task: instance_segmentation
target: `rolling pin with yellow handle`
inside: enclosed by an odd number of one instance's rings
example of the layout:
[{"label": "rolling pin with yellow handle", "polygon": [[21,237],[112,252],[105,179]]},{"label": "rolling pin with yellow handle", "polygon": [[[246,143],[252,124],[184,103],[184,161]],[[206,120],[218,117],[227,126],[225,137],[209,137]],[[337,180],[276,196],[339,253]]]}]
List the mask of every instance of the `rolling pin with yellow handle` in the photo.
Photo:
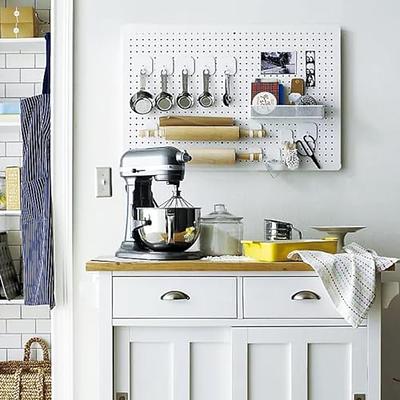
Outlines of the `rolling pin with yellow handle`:
[{"label": "rolling pin with yellow handle", "polygon": [[199,164],[220,165],[224,165],[235,164],[238,160],[257,161],[262,161],[262,150],[258,149],[251,152],[238,152],[234,149],[206,148],[191,148],[187,150],[192,159],[189,164]]},{"label": "rolling pin with yellow handle", "polygon": [[161,127],[158,129],[147,129],[139,131],[139,137],[145,138],[150,137],[155,137],[164,138],[165,140],[186,141],[233,141],[238,140],[241,138],[261,138],[266,136],[266,132],[263,128],[257,129],[243,129],[238,126],[169,126],[165,127]]}]

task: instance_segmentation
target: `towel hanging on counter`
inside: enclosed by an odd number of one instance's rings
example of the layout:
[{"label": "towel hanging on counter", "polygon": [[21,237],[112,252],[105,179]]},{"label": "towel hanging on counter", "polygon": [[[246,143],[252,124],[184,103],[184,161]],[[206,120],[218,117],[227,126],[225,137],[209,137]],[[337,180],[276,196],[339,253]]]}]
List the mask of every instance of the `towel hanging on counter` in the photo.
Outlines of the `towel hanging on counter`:
[{"label": "towel hanging on counter", "polygon": [[338,312],[342,315],[344,319],[354,327],[358,327],[367,316],[367,314],[375,298],[376,288],[376,273],[386,270],[398,261],[397,259],[378,256],[376,252],[364,248],[357,243],[353,243],[344,247],[345,253],[331,254],[319,251],[297,251],[291,252],[288,256],[289,259],[300,259],[311,266],[317,273],[321,279],[324,286],[331,298]]},{"label": "towel hanging on counter", "polygon": [[21,100],[21,127],[23,143],[23,165],[21,173],[21,216],[22,248],[24,272],[24,301],[26,305],[34,305],[47,304],[54,307],[54,281],[53,248],[52,214],[51,205],[50,138],[50,95],[45,94]]}]

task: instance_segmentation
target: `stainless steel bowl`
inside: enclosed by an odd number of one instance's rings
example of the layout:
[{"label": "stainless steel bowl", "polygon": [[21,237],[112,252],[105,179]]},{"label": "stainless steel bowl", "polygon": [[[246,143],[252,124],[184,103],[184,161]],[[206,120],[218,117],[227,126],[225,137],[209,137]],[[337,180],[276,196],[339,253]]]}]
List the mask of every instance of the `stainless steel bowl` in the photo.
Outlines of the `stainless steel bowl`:
[{"label": "stainless steel bowl", "polygon": [[200,208],[153,208],[143,207],[137,209],[138,224],[143,226],[136,228],[140,238],[146,247],[155,251],[176,251],[184,251],[191,247],[197,239],[200,233]]}]

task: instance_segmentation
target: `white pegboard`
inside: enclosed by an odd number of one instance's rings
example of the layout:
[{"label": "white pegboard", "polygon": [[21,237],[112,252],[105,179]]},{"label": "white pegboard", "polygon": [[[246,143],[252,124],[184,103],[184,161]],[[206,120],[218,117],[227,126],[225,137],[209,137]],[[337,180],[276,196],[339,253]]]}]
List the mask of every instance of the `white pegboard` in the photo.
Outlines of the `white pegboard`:
[{"label": "white pegboard", "polygon": [[[123,31],[124,85],[125,145],[127,149],[142,147],[160,146],[168,144],[182,149],[190,147],[216,147],[235,148],[238,152],[261,147],[266,154],[276,154],[276,149],[288,130],[293,130],[297,138],[297,131],[304,131],[303,120],[250,120],[250,87],[255,78],[260,77],[260,51],[297,51],[297,73],[293,75],[270,75],[289,87],[292,77],[305,78],[305,51],[316,50],[316,87],[307,89],[306,93],[312,96],[321,104],[325,105],[325,119],[310,121],[317,125],[318,137],[316,156],[322,167],[322,171],[339,170],[341,166],[340,76],[340,28],[330,26],[304,27],[262,27],[258,26],[236,29],[230,27],[222,28],[202,26],[193,27],[179,26],[155,26],[135,25],[126,27]],[[167,114],[155,109],[146,115],[138,115],[129,108],[129,99],[139,90],[139,80],[140,60],[143,55],[151,56],[155,72],[161,59],[164,64],[166,59],[193,57],[195,70],[189,81],[189,91],[196,100],[195,104],[191,109],[184,111],[175,105]],[[163,115],[198,115],[233,116],[240,126],[254,128],[261,124],[269,133],[268,137],[260,139],[242,139],[236,142],[168,142],[159,138],[139,138],[138,130],[153,128],[157,125],[158,117]],[[203,108],[198,104],[197,99],[203,90],[203,81],[201,65],[209,62],[215,59],[215,73],[211,76],[210,91],[215,97],[215,106],[208,108]],[[232,79],[232,90],[233,102],[230,107],[223,106],[222,99],[225,87],[225,72],[222,66],[230,56],[236,60],[236,73]],[[168,91],[176,97],[182,90],[181,71],[174,67],[174,74],[168,78]],[[228,169],[237,170],[265,170],[265,165],[260,162],[240,161]],[[155,96],[160,92],[161,84],[159,75],[154,73],[148,77],[146,89]],[[301,158],[301,170],[315,170],[315,166],[309,158]]]}]

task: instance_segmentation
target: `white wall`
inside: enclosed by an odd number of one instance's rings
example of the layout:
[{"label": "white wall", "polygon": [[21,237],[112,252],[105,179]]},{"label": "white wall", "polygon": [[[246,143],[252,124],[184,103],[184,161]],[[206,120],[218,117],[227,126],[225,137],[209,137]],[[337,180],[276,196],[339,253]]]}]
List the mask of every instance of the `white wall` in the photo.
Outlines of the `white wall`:
[{"label": "white wall", "polygon": [[[75,236],[76,339],[76,399],[95,398],[99,387],[96,369],[98,338],[95,318],[98,292],[95,274],[85,273],[85,261],[97,255],[114,253],[123,235],[124,201],[123,187],[117,169],[123,143],[121,97],[122,88],[120,42],[120,27],[127,23],[150,23],[269,24],[338,24],[343,28],[343,73],[343,170],[335,173],[293,173],[273,178],[266,173],[214,174],[189,173],[183,186],[184,194],[188,200],[209,210],[214,202],[226,202],[233,213],[246,217],[246,238],[262,238],[262,219],[267,216],[291,220],[303,229],[314,224],[365,224],[369,228],[353,238],[387,255],[400,255],[398,230],[399,222],[400,187],[398,173],[400,141],[398,122],[400,86],[396,71],[400,63],[398,39],[400,32],[398,20],[400,5],[396,0],[381,2],[371,0],[359,1],[334,0],[328,3],[318,0],[288,0],[284,2],[259,0],[237,1],[232,0],[185,2],[175,0],[144,2],[122,0],[113,3],[105,0],[76,1],[75,60]],[[96,199],[94,195],[94,168],[103,165],[113,167],[114,195],[112,199]],[[394,374],[400,375],[400,356],[399,361]],[[384,400],[390,400],[396,397],[392,392]],[[391,321],[386,321],[386,328],[390,329]],[[390,391],[393,385],[387,384]]]}]

